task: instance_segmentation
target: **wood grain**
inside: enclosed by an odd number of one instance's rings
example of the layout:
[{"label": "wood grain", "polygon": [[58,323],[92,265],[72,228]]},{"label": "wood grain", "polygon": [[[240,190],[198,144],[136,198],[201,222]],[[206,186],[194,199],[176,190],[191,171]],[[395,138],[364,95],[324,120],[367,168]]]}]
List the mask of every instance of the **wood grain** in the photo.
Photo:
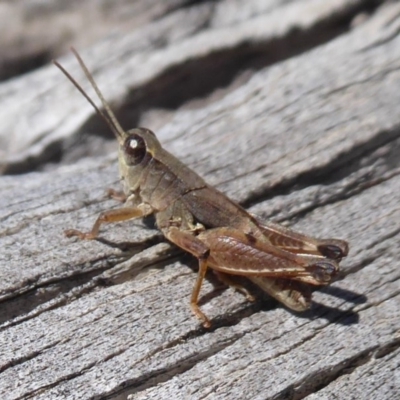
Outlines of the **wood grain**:
[{"label": "wood grain", "polygon": [[[2,130],[10,132],[0,140],[10,146],[3,157],[5,171],[24,173],[0,176],[0,394],[3,399],[212,399],[349,399],[356,398],[393,399],[400,396],[399,354],[400,340],[400,162],[400,5],[394,2],[372,9],[368,1],[307,1],[279,4],[261,13],[255,0],[243,7],[232,1],[208,2],[199,14],[198,4],[188,5],[147,26],[142,36],[138,32],[104,39],[81,53],[124,123],[146,121],[159,127],[156,133],[165,147],[220,189],[264,219],[271,218],[318,237],[336,237],[349,240],[352,250],[343,263],[339,279],[327,288],[315,292],[312,310],[301,314],[291,313],[265,296],[253,304],[231,289],[222,289],[211,273],[202,290],[202,308],[213,321],[212,330],[204,330],[190,311],[189,298],[195,279],[196,261],[168,243],[152,225],[139,221],[103,227],[100,240],[84,242],[63,237],[64,228],[89,229],[99,212],[116,206],[116,202],[105,197],[107,187],[119,188],[116,154],[99,155],[115,145],[105,139],[97,156],[90,156],[91,132],[99,127],[92,112],[52,66],[0,84]],[[261,54],[263,45],[270,52],[276,40],[291,47],[294,25],[310,45],[245,74],[239,67],[228,84],[211,86],[201,96],[190,72],[214,65],[216,53],[224,55],[222,66],[243,52],[244,42]],[[372,14],[333,37],[331,21],[348,21],[364,8]],[[87,158],[72,154],[81,137]],[[78,70],[70,57],[60,60],[76,76]],[[128,109],[143,100],[145,105],[130,118]],[[199,23],[199,31],[189,31],[189,15]],[[57,143],[62,163],[55,164],[52,152]],[[180,85],[168,102],[163,90]],[[330,40],[311,40],[309,33],[325,35]],[[176,39],[177,21],[186,33]],[[16,123],[18,92],[23,100]],[[166,35],[162,47],[154,38]],[[185,75],[189,94],[183,96]],[[28,172],[32,165],[42,170]]]}]

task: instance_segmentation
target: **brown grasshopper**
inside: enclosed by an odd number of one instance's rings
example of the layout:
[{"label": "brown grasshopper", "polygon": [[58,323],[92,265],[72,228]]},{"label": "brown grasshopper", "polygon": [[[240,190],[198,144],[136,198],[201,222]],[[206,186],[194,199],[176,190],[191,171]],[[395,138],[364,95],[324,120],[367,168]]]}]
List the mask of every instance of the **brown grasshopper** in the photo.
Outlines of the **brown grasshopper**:
[{"label": "brown grasshopper", "polygon": [[71,49],[102,103],[104,110],[100,110],[81,87],[57,61],[53,61],[82,94],[106,122],[115,135],[119,145],[119,169],[124,188],[125,203],[123,207],[103,212],[99,215],[90,232],[84,233],[77,230],[69,230],[65,232],[68,237],[77,236],[81,239],[95,239],[98,235],[101,224],[128,220],[154,214],[157,225],[167,239],[196,257],[199,262],[198,276],[191,295],[190,305],[195,315],[209,328],[210,322],[198,305],[199,292],[208,267],[212,268],[221,280],[246,294],[248,298],[253,299],[248,291],[234,279],[234,275],[248,278],[265,291],[291,309],[304,312],[310,306],[311,296],[305,284],[316,285],[328,285],[339,269],[338,262],[348,254],[348,242],[335,239],[320,240],[295,232],[276,223],[262,223],[222,193],[207,184],[202,178],[164,149],[152,131],[142,128],[124,131],[101,93],[88,69],[75,49]]}]

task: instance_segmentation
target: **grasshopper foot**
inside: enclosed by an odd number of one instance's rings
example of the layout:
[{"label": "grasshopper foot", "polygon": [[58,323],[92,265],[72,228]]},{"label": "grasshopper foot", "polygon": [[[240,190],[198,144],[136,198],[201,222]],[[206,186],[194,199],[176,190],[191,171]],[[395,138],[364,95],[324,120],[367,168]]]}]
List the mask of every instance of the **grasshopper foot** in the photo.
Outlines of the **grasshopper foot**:
[{"label": "grasshopper foot", "polygon": [[82,240],[92,240],[96,238],[96,236],[91,233],[92,232],[86,233],[82,232],[78,230],[73,229],[69,229],[64,231],[65,236],[69,238],[75,236]]},{"label": "grasshopper foot", "polygon": [[203,312],[202,312],[197,304],[198,303],[195,303],[191,302],[191,308],[196,317],[202,321],[202,323],[203,327],[207,329],[211,327],[211,323],[210,321]]},{"label": "grasshopper foot", "polygon": [[203,325],[204,328],[209,329],[211,327],[211,323],[208,319],[207,321],[204,321],[202,325]]}]

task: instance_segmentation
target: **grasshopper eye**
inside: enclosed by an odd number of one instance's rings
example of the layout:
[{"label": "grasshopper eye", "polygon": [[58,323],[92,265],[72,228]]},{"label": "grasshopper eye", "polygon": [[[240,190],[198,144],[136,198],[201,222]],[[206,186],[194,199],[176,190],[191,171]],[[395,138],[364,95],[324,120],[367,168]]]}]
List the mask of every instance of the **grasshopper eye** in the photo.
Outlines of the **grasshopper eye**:
[{"label": "grasshopper eye", "polygon": [[125,141],[123,147],[125,157],[127,164],[131,166],[139,164],[142,161],[146,154],[146,146],[144,141],[139,135],[131,134]]}]

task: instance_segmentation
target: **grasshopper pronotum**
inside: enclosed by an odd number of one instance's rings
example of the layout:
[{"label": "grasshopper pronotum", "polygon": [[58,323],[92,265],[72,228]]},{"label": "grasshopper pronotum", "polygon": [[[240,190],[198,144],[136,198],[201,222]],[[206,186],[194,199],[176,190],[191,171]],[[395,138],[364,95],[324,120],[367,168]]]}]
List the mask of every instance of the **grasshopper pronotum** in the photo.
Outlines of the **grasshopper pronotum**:
[{"label": "grasshopper pronotum", "polygon": [[311,297],[304,284],[327,285],[339,269],[338,262],[348,254],[348,242],[335,239],[320,240],[295,232],[276,223],[262,223],[222,193],[205,182],[202,178],[164,149],[152,131],[144,128],[137,128],[126,131],[122,128],[78,53],[71,49],[102,103],[104,110],[99,109],[80,86],[58,62],[53,62],[76,87],[106,122],[115,135],[119,145],[119,169],[124,188],[125,202],[123,207],[101,213],[90,232],[86,233],[75,230],[66,230],[66,236],[77,236],[82,239],[93,239],[98,236],[100,225],[104,223],[122,221],[154,214],[157,225],[167,239],[196,257],[199,262],[198,276],[191,297],[190,305],[195,315],[209,328],[210,322],[198,305],[199,292],[208,267],[212,268],[221,280],[243,292],[251,299],[251,296],[245,288],[233,280],[232,275],[245,276],[272,296],[293,310],[302,311],[310,307]]}]

